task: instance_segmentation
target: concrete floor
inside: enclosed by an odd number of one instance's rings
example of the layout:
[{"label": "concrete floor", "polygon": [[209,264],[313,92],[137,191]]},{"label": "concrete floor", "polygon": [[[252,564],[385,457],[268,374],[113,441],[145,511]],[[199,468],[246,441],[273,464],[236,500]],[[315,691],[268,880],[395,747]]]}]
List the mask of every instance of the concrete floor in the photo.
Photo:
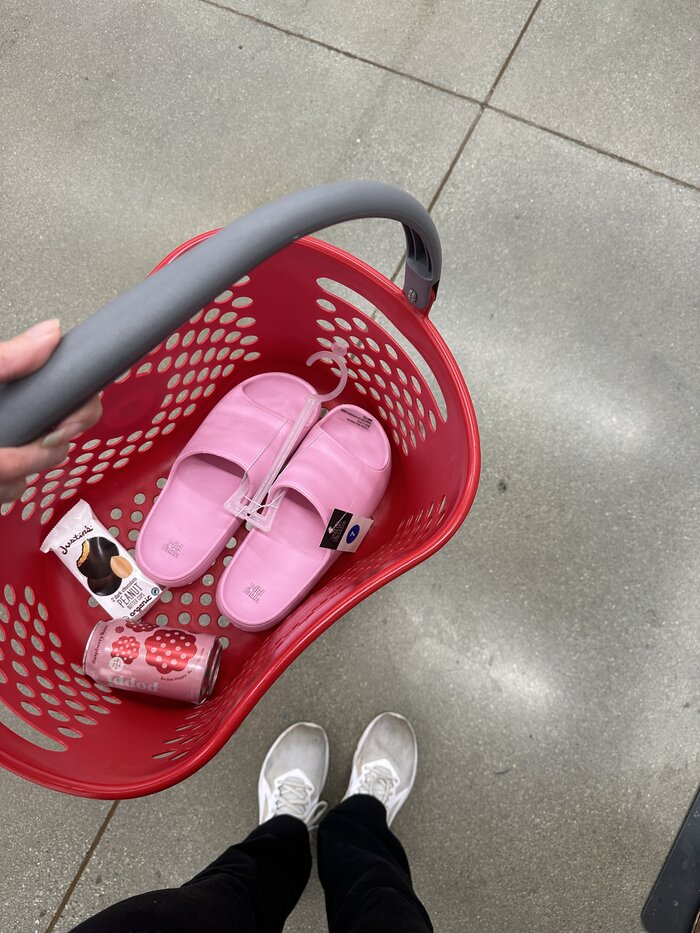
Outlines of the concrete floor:
[{"label": "concrete floor", "polygon": [[[415,883],[439,930],[635,933],[642,905],[698,784],[700,700],[697,678],[700,528],[698,390],[700,264],[699,7],[691,0],[579,3],[563,0],[398,0],[392,4],[238,0],[235,10],[203,0],[68,0],[62,4],[0,0],[0,297],[4,338],[50,313],[69,326],[141,277],[172,246],[288,191],[337,178],[368,177],[395,182],[431,206],[443,240],[445,267],[434,320],[456,355],[473,393],[482,432],[484,468],[476,505],[460,534],[439,555],[370,598],[312,646],[266,695],[221,754],[192,779],[158,796],[117,804],[68,798],[0,773],[4,829],[0,865],[0,929],[5,933],[62,930],[128,894],[185,880],[254,823],[256,764],[281,728],[302,717],[325,724],[334,748],[328,799],[342,792],[354,743],[366,722],[381,709],[398,709],[413,719],[421,746],[420,780],[396,827],[410,854]],[[377,221],[331,233],[332,238],[390,273],[401,255],[401,234]],[[314,879],[285,929],[297,933],[324,928],[321,890]],[[163,813],[184,813],[179,827],[164,832]]]}]

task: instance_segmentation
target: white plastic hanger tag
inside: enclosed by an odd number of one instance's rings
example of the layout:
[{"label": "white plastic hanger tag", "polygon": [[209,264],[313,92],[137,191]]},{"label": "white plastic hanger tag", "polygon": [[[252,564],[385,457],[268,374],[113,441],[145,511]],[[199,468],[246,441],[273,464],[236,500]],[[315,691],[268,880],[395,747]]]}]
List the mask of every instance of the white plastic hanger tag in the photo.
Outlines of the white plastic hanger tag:
[{"label": "white plastic hanger tag", "polygon": [[302,432],[312,413],[319,403],[329,401],[342,393],[347,383],[348,375],[345,357],[347,347],[335,340],[331,348],[312,354],[306,361],[307,367],[321,359],[330,359],[337,365],[340,375],[339,382],[335,389],[329,393],[321,395],[316,393],[310,394],[290,430],[286,440],[258,489],[248,496],[249,486],[248,475],[244,475],[238,490],[224,504],[225,509],[260,530],[267,531],[271,528],[278,502],[265,502],[268,493],[299,441]]}]

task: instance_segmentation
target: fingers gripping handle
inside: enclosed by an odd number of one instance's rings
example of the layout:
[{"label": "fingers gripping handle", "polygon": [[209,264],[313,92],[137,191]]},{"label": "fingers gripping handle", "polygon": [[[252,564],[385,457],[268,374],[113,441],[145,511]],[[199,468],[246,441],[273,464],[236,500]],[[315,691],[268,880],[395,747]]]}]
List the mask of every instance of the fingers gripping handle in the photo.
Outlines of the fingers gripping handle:
[{"label": "fingers gripping handle", "polygon": [[65,336],[48,363],[33,375],[0,387],[0,447],[16,446],[35,439],[122,373],[233,282],[296,239],[343,221],[379,217],[402,222],[407,238],[407,260],[404,290],[416,308],[428,308],[441,271],[440,240],[430,215],[412,196],[392,186],[375,182],[340,182],[301,191],[258,209],[216,233],[102,308]]}]

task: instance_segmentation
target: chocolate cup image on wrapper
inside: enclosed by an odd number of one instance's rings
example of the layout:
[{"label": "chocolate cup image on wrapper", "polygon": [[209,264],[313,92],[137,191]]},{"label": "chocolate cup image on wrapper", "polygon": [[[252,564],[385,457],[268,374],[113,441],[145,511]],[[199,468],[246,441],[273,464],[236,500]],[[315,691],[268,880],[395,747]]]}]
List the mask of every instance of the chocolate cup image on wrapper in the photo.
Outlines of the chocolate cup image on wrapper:
[{"label": "chocolate cup image on wrapper", "polygon": [[92,595],[91,606],[94,601],[113,619],[140,619],[160,597],[163,590],[142,572],[129,552],[97,517],[86,500],[79,500],[53,526],[40,545],[42,552],[52,551],[84,589]]},{"label": "chocolate cup image on wrapper", "polygon": [[81,574],[89,578],[104,578],[114,573],[111,563],[111,559],[119,555],[119,549],[114,542],[102,536],[96,536],[87,539],[83,542],[80,556],[76,563],[77,568]]},{"label": "chocolate cup image on wrapper", "polygon": [[117,591],[122,583],[122,578],[111,572],[103,577],[87,577],[87,583],[89,588],[95,595],[102,596],[107,596],[111,595]]}]

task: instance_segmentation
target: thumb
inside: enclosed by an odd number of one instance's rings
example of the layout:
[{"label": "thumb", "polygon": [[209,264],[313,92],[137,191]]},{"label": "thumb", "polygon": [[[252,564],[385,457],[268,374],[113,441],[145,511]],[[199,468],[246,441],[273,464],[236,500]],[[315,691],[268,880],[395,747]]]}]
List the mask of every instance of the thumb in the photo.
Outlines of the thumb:
[{"label": "thumb", "polygon": [[35,371],[41,367],[53,353],[60,339],[60,325],[58,319],[51,319],[36,325],[11,340],[4,342],[0,342],[0,383],[12,381]]}]

